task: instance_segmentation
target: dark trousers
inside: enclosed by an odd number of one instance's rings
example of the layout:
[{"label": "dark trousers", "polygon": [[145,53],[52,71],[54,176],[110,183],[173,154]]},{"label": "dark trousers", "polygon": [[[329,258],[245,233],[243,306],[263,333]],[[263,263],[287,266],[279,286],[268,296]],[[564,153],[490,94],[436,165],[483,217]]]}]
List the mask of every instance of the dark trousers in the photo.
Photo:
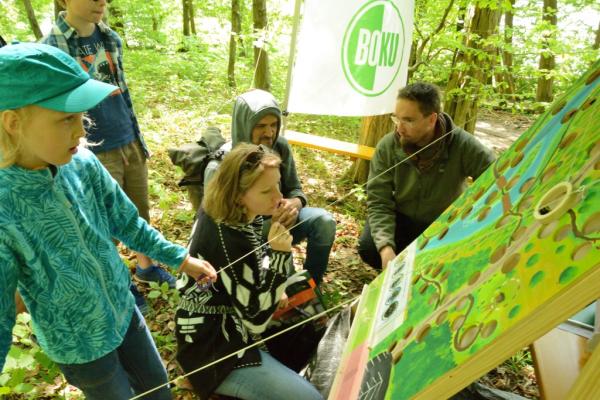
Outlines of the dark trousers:
[{"label": "dark trousers", "polygon": [[[414,222],[404,214],[396,213],[396,224],[394,240],[395,242],[396,255],[403,250],[419,236],[428,226],[428,224]],[[360,257],[364,262],[377,269],[381,269],[381,258],[378,250],[376,247],[371,234],[371,230],[368,221],[367,221],[359,239],[358,250]]]}]

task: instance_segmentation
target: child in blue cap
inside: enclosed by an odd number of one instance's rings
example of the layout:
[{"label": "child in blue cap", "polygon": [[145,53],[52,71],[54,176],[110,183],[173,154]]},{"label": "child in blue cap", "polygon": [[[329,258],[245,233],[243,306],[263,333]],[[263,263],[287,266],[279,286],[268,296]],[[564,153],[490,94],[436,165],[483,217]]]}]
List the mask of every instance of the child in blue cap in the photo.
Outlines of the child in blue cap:
[{"label": "child in blue cap", "polygon": [[[209,263],[189,256],[185,248],[168,242],[139,215],[135,207],[92,153],[79,144],[85,133],[83,126],[83,112],[95,106],[117,88],[92,79],[69,55],[56,48],[41,44],[17,44],[0,48],[0,368],[4,364],[11,342],[15,316],[14,292],[17,286],[32,317],[33,329],[43,350],[58,364],[68,382],[81,389],[88,399],[126,399],[167,382],[167,375],[149,332],[129,290],[130,276],[111,238],[116,238],[129,247],[152,257],[197,279],[216,280],[216,272]],[[145,398],[167,399],[172,397],[166,385]]]}]

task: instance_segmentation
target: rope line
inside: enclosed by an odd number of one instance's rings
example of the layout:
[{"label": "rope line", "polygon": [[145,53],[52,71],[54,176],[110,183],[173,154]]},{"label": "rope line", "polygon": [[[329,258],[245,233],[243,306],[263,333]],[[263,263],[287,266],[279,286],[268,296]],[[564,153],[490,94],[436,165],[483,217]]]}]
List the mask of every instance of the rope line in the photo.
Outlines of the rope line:
[{"label": "rope line", "polygon": [[[456,130],[461,128],[456,127],[417,151],[398,162],[374,177],[368,180],[364,183],[354,188],[349,192],[340,198],[327,205],[326,208],[330,208],[360,190],[371,182],[377,179],[383,175],[394,169],[414,156],[425,150],[430,146],[445,138],[447,136]],[[236,263],[257,251],[279,237],[285,234],[284,232],[267,241],[253,250],[245,254],[224,267],[218,270],[217,274],[231,267]],[[304,220],[297,223],[286,231],[290,231],[308,220]]]},{"label": "rope line", "polygon": [[[349,300],[345,301],[326,310],[320,313],[301,321],[270,336],[262,339],[248,346],[194,370],[179,376],[164,384],[131,398],[131,400],[135,400],[154,392],[165,386],[174,383],[179,379],[184,378],[208,368],[243,351],[253,348],[269,340],[285,333],[302,325],[319,318],[360,298],[361,294]],[[387,173],[427,148],[445,137],[460,127],[456,127],[430,143],[411,155],[403,159],[361,185],[353,189],[347,194],[339,199],[329,204],[328,208],[343,200],[369,183]],[[237,262],[263,247],[270,241],[268,241],[259,247],[234,261],[216,272],[219,273],[230,267]],[[578,188],[575,193],[581,193],[600,182],[600,179]],[[545,204],[544,207],[549,207],[561,199],[556,199]],[[304,222],[299,222],[293,226],[290,230],[298,226]],[[490,231],[487,236],[492,235]]]},{"label": "rope line", "polygon": [[[349,300],[345,301],[322,312],[299,322],[285,329],[244,348],[223,357],[188,373],[179,376],[164,384],[158,386],[143,393],[131,398],[130,400],[135,400],[154,392],[165,386],[175,382],[179,379],[186,377],[210,367],[241,352],[252,348],[297,327],[307,323],[356,300],[360,295]],[[364,186],[395,168],[409,159],[423,151],[430,146],[434,144],[460,127],[456,127],[417,151],[377,175],[363,184],[353,189],[343,197],[333,202],[327,206],[328,208],[343,200]],[[265,243],[225,266],[217,271],[217,274],[229,268],[242,259],[252,254],[268,244],[270,241],[265,242]],[[301,221],[289,229],[290,230],[300,225],[306,221]],[[270,240],[275,240],[281,234]]]},{"label": "rope line", "polygon": [[360,297],[360,295],[343,302],[320,313],[301,321],[270,336],[262,339],[252,344],[205,365],[175,378],[170,381],[131,398],[130,400],[135,400],[141,398],[175,382],[179,379],[184,378],[208,368],[216,364],[234,356],[240,353],[258,346],[269,340],[285,333],[308,322],[319,318],[354,301]]}]

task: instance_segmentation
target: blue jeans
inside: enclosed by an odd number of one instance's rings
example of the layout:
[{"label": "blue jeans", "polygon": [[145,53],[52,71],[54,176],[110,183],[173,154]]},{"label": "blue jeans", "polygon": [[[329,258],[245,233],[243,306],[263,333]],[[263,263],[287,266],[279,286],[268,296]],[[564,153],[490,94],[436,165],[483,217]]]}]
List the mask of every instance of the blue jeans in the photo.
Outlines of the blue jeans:
[{"label": "blue jeans", "polygon": [[[307,238],[306,260],[303,267],[310,272],[318,285],[321,281],[327,267],[331,248],[335,239],[336,227],[336,222],[330,213],[320,208],[305,207],[300,210],[298,218],[294,225],[298,225],[290,231],[293,237],[293,244],[296,244]],[[265,219],[263,230],[263,237],[266,241],[272,219]]]},{"label": "blue jeans", "polygon": [[307,381],[299,375],[276,360],[266,352],[260,351],[262,364],[259,366],[245,367],[233,370],[227,377],[218,387],[215,392],[222,395],[229,396],[245,400],[279,400],[284,399],[307,400],[319,400],[323,399],[320,393]]},{"label": "blue jeans", "polygon": [[[139,310],[135,307],[130,325],[122,343],[119,347],[106,355],[89,363],[79,364],[57,364],[70,384],[79,388],[84,394],[87,399],[112,399],[116,400],[127,399],[168,382],[167,374],[151,335]],[[144,399],[172,399],[169,387],[165,386],[160,389],[144,397]]]}]

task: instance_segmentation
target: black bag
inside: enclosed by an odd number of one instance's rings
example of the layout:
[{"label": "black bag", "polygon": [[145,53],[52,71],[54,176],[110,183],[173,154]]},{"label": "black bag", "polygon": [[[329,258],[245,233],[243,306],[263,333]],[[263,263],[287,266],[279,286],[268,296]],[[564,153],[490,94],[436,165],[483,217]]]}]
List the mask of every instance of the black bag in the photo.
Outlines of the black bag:
[{"label": "black bag", "polygon": [[[289,331],[269,340],[265,344],[270,354],[279,361],[294,371],[299,372],[306,366],[316,350],[320,340],[325,331],[328,319],[326,315],[299,326]],[[267,337],[310,317],[321,313],[326,309],[319,289],[307,271],[294,274],[295,282],[286,287],[286,292],[290,305],[284,309],[275,312],[273,319],[262,336]]]},{"label": "black bag", "polygon": [[178,184],[180,186],[187,186],[188,190],[188,194],[194,210],[197,210],[201,203],[204,190],[204,172],[208,164],[212,160],[221,160],[223,156],[223,151],[218,150],[226,141],[222,135],[220,129],[213,127],[209,127],[203,132],[200,140],[194,143],[187,144],[179,148],[174,148],[168,149],[169,156],[173,164],[180,167],[184,171],[184,176]]}]

